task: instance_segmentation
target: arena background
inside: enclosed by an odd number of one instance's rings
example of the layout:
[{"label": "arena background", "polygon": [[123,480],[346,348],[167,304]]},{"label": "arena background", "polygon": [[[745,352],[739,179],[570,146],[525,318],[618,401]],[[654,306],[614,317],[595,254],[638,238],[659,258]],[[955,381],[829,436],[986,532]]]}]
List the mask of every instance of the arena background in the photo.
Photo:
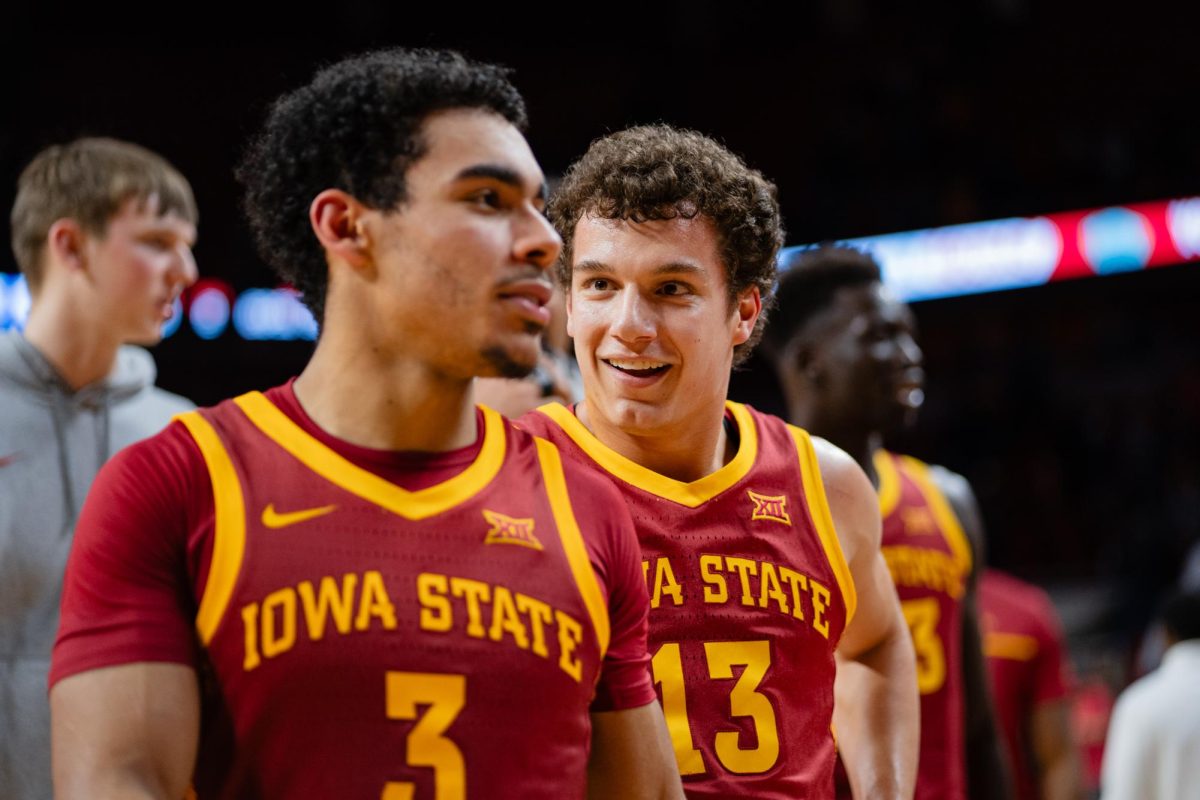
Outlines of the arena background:
[{"label": "arena background", "polygon": [[[276,283],[254,253],[239,211],[232,166],[272,97],[308,79],[316,65],[355,51],[391,44],[451,46],[510,65],[530,105],[532,146],[550,175],[561,171],[595,136],[630,124],[661,120],[713,134],[777,182],[792,244],[1200,194],[1200,147],[1194,14],[1144,3],[1118,6],[997,0],[879,10],[860,0],[795,4],[783,17],[778,6],[691,1],[618,9],[593,4],[414,11],[410,4],[344,4],[302,23],[294,6],[274,18],[218,6],[158,6],[143,13],[17,8],[0,33],[0,205],[9,209],[19,168],[44,145],[85,134],[127,137],[167,155],[193,182],[202,215],[197,253],[202,275],[221,279],[236,291]],[[899,447],[966,474],[977,489],[989,531],[991,562],[1051,588],[1068,625],[1082,669],[1100,656],[1125,660],[1200,532],[1200,324],[1200,268],[1185,265],[1022,290],[916,303],[930,383],[920,425]],[[156,349],[161,385],[203,403],[279,382],[301,369],[309,343],[243,341],[230,330],[207,342],[185,327]],[[735,377],[733,395],[768,410],[781,408],[771,377],[754,362]],[[0,272],[16,271],[6,247]]]}]

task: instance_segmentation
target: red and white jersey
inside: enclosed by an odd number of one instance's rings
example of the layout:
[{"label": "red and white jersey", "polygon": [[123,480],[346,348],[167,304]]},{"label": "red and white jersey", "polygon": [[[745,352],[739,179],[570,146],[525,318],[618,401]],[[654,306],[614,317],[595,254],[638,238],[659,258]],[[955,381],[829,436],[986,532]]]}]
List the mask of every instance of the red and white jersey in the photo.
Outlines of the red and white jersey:
[{"label": "red and white jersey", "polygon": [[880,479],[879,492],[883,522],[882,551],[892,576],[912,638],[916,655],[921,719],[920,753],[915,798],[922,800],[959,800],[966,797],[966,784],[962,649],[962,601],[972,567],[971,547],[949,503],[931,479],[929,466],[911,457],[878,451],[873,460]]},{"label": "red and white jersey", "polygon": [[[254,392],[179,418],[197,447],[211,482],[211,516],[174,594],[194,597],[197,654],[165,649],[161,660],[143,643],[160,635],[152,607],[109,615],[93,592],[104,555],[98,545],[112,516],[97,507],[83,517],[83,551],[72,556],[53,680],[107,663],[193,659],[201,675],[204,718],[194,784],[200,798],[381,797],[423,799],[584,797],[591,717],[612,624],[620,625],[618,639],[642,633],[637,612],[626,622],[610,618],[609,603],[619,596],[646,611],[631,524],[610,485],[563,465],[557,449],[514,428],[494,412],[484,409],[478,453],[453,477],[410,491],[352,462],[305,429],[268,397]],[[634,658],[645,700],[652,700],[643,663]],[[596,539],[610,559],[594,565],[589,558]],[[150,583],[172,581],[170,571],[145,577]]]},{"label": "red and white jersey", "polygon": [[854,612],[856,593],[832,522],[811,440],[806,432],[743,405],[728,403],[726,419],[736,431],[738,451],[731,461],[713,474],[688,484],[676,481],[642,467],[601,444],[568,408],[553,403],[524,416],[516,424],[557,444],[566,460],[588,465],[612,479],[631,510],[640,541],[651,602],[649,635],[653,678],[660,695],[687,796],[691,798],[831,798],[835,752],[832,724],[835,647]]}]

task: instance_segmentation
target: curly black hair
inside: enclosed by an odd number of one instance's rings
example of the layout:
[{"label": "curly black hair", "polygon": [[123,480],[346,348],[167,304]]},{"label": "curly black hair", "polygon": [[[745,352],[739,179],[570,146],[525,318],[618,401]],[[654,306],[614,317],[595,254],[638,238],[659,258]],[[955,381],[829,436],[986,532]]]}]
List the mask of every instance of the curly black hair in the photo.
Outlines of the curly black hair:
[{"label": "curly black hair", "polygon": [[781,274],[776,291],[776,312],[765,332],[764,347],[768,354],[778,358],[791,342],[805,327],[812,318],[828,307],[840,289],[877,283],[882,280],[880,266],[870,253],[845,243],[826,243],[800,249],[790,249],[781,256]]},{"label": "curly black hair", "polygon": [[764,309],[749,340],[734,349],[734,365],[744,362],[761,336],[772,300],[776,273],[776,257],[785,237],[774,184],[719,143],[695,131],[681,130],[663,123],[629,128],[593,141],[586,153],[569,168],[548,207],[548,215],[565,242],[556,271],[561,284],[568,287],[570,280],[574,231],[583,215],[639,222],[703,216],[712,222],[718,236],[721,260],[726,268],[730,305],[749,287],[758,286]]},{"label": "curly black hair", "polygon": [[318,71],[310,83],[279,98],[272,106],[262,130],[252,141],[235,174],[245,189],[244,207],[261,256],[298,291],[318,321],[322,321],[328,281],[326,260],[309,223],[309,208],[314,196],[329,188],[342,189],[373,209],[393,210],[406,200],[406,170],[424,155],[428,147],[422,136],[422,123],[431,112],[459,107],[495,112],[523,132],[528,124],[523,98],[510,82],[507,68],[473,61],[454,51],[398,48],[375,51],[337,62]]}]

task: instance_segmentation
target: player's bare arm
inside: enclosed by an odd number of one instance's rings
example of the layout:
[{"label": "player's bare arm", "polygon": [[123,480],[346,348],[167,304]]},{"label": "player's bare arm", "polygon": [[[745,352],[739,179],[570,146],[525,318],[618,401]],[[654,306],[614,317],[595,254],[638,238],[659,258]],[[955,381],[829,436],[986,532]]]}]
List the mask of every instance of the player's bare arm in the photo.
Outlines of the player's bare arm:
[{"label": "player's bare arm", "polygon": [[833,521],[856,588],[857,610],[838,645],[834,719],[839,746],[855,796],[877,798],[910,798],[914,792],[919,740],[919,711],[914,652],[890,575],[880,550],[881,526],[878,499],[867,477],[849,455],[826,441],[813,437]]},{"label": "player's bare arm", "polygon": [[54,795],[61,800],[117,800],[177,800],[185,795],[192,776],[197,750],[200,723],[199,694],[196,673],[190,666],[166,663],[134,663],[82,672],[61,680],[50,690]]},{"label": "player's bare arm", "polygon": [[592,714],[592,742],[588,768],[588,800],[664,800],[684,797],[680,778],[660,705],[656,701],[637,708]]},{"label": "player's bare arm", "polygon": [[978,578],[984,568],[984,530],[978,504],[968,481],[962,476],[941,467],[932,467],[930,473],[932,479],[948,500],[971,546],[973,567],[968,579],[963,601],[962,628],[963,679],[966,726],[966,756],[969,797],[990,800],[1012,797],[1012,786],[997,729],[994,710],[991,699],[978,619]]},{"label": "player's bare arm", "polygon": [[1030,741],[1038,771],[1037,781],[1044,800],[1082,800],[1083,794],[1078,755],[1070,730],[1069,706],[1066,698],[1038,704],[1033,710],[1030,719]]}]

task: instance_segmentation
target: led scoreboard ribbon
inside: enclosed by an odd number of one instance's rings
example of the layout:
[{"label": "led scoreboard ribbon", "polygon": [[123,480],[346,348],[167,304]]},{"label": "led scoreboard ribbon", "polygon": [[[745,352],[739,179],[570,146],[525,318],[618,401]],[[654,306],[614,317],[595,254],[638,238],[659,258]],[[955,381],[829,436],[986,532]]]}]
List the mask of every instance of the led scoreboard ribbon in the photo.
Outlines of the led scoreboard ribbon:
[{"label": "led scoreboard ribbon", "polygon": [[[845,242],[871,252],[881,264],[885,281],[903,299],[911,301],[1035,286],[1057,280],[1109,274],[1200,260],[1200,196],[1182,199],[1059,213],[1029,218],[1014,218],[852,239]],[[803,247],[786,247],[781,256],[781,264]]]},{"label": "led scoreboard ribbon", "polygon": [[[902,299],[913,301],[1035,286],[1053,281],[1117,273],[1200,260],[1200,196],[1172,200],[973,223],[852,239],[845,242],[872,252],[882,266],[885,281]],[[206,277],[190,289],[163,331],[169,337],[186,321],[200,339],[215,339],[231,327],[237,336],[249,340],[314,340],[318,326],[292,289],[251,288],[238,294],[224,281]],[[29,310],[29,295],[22,275],[0,273],[0,330],[22,327]],[[786,265],[788,255],[805,248],[790,247],[781,252],[781,263]]]}]

